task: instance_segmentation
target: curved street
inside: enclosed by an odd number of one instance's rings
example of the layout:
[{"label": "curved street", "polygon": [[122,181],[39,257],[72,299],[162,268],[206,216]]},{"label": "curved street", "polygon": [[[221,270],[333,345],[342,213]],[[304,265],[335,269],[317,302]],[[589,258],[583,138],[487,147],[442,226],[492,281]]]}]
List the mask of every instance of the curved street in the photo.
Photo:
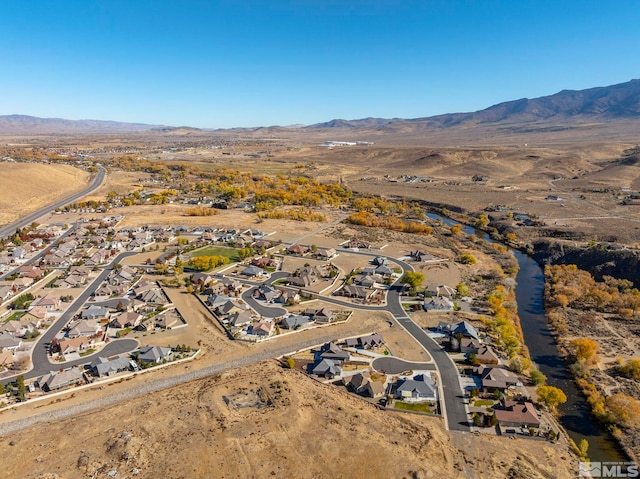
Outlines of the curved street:
[{"label": "curved street", "polygon": [[[426,334],[424,330],[408,316],[402,305],[402,295],[403,287],[397,279],[392,285],[387,294],[387,304],[378,306],[366,305],[358,305],[332,297],[319,297],[322,301],[354,309],[376,311],[386,311],[392,314],[397,323],[421,345],[430,355],[435,364],[435,368],[440,378],[442,389],[442,410],[448,429],[463,432],[470,432],[470,426],[462,388],[460,382],[459,374],[454,362],[436,341]],[[256,285],[261,284],[271,285],[275,280],[288,276],[286,272],[273,273],[269,279],[261,283],[244,281],[255,286],[242,295],[243,299],[260,314],[266,317],[275,317],[287,313],[281,308],[273,308],[257,302],[252,295]],[[381,254],[340,249],[346,253],[374,258],[382,256],[399,265],[404,272],[413,271],[413,267],[407,262]]]},{"label": "curved street", "polygon": [[[87,363],[99,355],[104,355],[106,350],[109,355],[119,354],[134,350],[139,342],[129,339],[119,339],[111,341],[105,348],[94,354],[72,362],[54,363],[49,361],[48,347],[52,340],[90,297],[113,269],[114,265],[127,257],[139,253],[135,251],[120,253],[92,282],[73,302],[67,309],[37,340],[33,347],[31,354],[32,368],[23,374],[26,379],[38,377],[54,369]],[[1,379],[4,384],[15,379],[17,375]]]}]

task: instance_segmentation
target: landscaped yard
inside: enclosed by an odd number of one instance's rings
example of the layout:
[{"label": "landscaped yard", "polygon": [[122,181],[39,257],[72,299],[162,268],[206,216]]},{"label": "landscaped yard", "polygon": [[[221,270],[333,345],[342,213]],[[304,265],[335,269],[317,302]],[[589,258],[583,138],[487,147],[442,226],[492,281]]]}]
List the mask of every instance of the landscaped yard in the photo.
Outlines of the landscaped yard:
[{"label": "landscaped yard", "polygon": [[11,315],[6,319],[5,318],[5,322],[13,320],[17,320],[19,319],[26,314],[26,311],[17,311]]},{"label": "landscaped yard", "polygon": [[223,257],[228,259],[232,262],[237,262],[241,261],[239,254],[239,250],[235,248],[226,247],[222,246],[207,246],[205,247],[191,252],[191,257],[210,256],[218,256]]},{"label": "landscaped yard", "polygon": [[426,402],[422,403],[409,403],[401,401],[395,401],[394,405],[393,407],[397,409],[412,411],[428,413],[433,414],[434,412],[434,404]]},{"label": "landscaped yard", "polygon": [[485,399],[477,399],[476,401],[475,399],[474,405],[475,407],[492,406],[493,406],[494,402],[493,400]]}]

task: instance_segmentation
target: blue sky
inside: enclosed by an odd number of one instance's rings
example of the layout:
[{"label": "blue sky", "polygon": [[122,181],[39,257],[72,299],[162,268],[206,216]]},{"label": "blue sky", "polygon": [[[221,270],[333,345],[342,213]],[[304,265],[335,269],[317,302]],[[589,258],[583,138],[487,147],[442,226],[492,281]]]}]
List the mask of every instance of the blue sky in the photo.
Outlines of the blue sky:
[{"label": "blue sky", "polygon": [[461,1],[448,0],[314,1],[76,0],[11,0],[0,4],[0,114],[15,113],[74,119],[100,119],[215,128],[320,122],[335,118],[390,117],[414,118],[444,113],[479,110],[501,101],[552,94],[561,90],[603,86],[640,78],[640,29],[640,4],[635,0],[600,1],[547,0]]}]

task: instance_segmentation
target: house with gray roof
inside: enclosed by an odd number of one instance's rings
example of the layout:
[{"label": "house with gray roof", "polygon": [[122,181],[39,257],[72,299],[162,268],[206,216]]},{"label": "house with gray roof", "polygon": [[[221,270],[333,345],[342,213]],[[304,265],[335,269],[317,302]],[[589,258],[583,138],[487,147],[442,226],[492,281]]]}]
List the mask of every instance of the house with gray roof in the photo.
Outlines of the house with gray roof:
[{"label": "house with gray roof", "polygon": [[252,322],[252,317],[250,313],[246,311],[238,311],[228,316],[227,320],[230,325],[234,327],[238,327],[243,326],[248,324]]},{"label": "house with gray roof", "polygon": [[307,324],[309,324],[310,320],[308,316],[292,314],[282,319],[281,326],[285,329],[293,330],[298,329],[302,327]]},{"label": "house with gray roof", "polygon": [[240,274],[243,276],[250,277],[265,277],[269,276],[269,273],[265,270],[261,268],[254,266],[249,266],[243,270]]},{"label": "house with gray roof", "polygon": [[44,391],[52,391],[61,389],[78,383],[83,380],[83,372],[76,368],[71,368],[61,371],[52,371],[44,375],[37,380],[39,387]]},{"label": "house with gray roof", "polygon": [[395,393],[395,397],[403,401],[412,402],[417,402],[428,401],[433,402],[437,401],[437,388],[431,376],[425,374],[421,374],[412,378],[402,379],[398,381]]},{"label": "house with gray roof", "polygon": [[0,334],[0,350],[5,349],[5,350],[14,351],[22,346],[22,340],[19,338],[15,338],[12,334],[8,333],[3,333],[5,334]]},{"label": "house with gray roof", "polygon": [[429,312],[430,311],[454,311],[454,305],[452,301],[445,297],[437,296],[435,297],[425,298],[424,303],[424,309]]},{"label": "house with gray roof", "polygon": [[89,365],[94,375],[99,377],[112,376],[120,372],[128,371],[130,367],[130,360],[126,357],[119,357],[111,359],[107,359],[103,357],[99,357]]},{"label": "house with gray roof", "polygon": [[94,320],[81,320],[75,322],[70,325],[67,335],[69,338],[73,338],[83,336],[92,336],[101,332],[101,327],[99,323]]},{"label": "house with gray roof", "polygon": [[330,342],[323,345],[319,353],[320,357],[324,359],[330,359],[334,361],[339,362],[348,361],[350,358],[350,354],[348,351],[344,351],[341,347],[334,342]]},{"label": "house with gray roof", "polygon": [[153,365],[162,363],[164,361],[170,361],[173,357],[173,352],[171,348],[156,346],[145,346],[140,348],[137,357],[138,361]]},{"label": "house with gray roof", "polygon": [[331,359],[325,359],[322,359],[313,365],[311,365],[311,373],[317,376],[321,376],[327,379],[332,379],[338,376],[340,376],[342,371],[339,363]]},{"label": "house with gray roof", "polygon": [[93,305],[82,311],[81,315],[82,319],[86,319],[99,320],[109,318],[110,313],[109,309]]}]

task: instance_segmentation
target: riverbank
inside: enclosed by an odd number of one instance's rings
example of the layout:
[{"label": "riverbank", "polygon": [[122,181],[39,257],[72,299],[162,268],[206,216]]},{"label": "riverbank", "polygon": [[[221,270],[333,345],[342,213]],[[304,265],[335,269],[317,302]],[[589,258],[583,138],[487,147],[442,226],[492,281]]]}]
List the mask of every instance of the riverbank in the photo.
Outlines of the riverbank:
[{"label": "riverbank", "polygon": [[637,461],[640,454],[640,376],[633,367],[640,362],[640,341],[637,336],[640,320],[634,312],[632,303],[640,301],[640,291],[630,287],[628,281],[609,278],[605,281],[596,281],[590,274],[575,267],[558,265],[546,268],[546,279],[545,304],[553,331],[557,336],[561,355],[589,405],[594,418],[606,427],[616,439],[630,458]]},{"label": "riverbank", "polygon": [[[534,259],[527,255],[527,247],[512,240],[509,246],[518,263],[519,270],[516,276],[515,292],[519,321],[523,334],[524,340],[532,360],[547,378],[547,384],[562,389],[568,398],[567,402],[558,408],[560,423],[568,436],[577,444],[585,438],[589,444],[588,457],[593,461],[627,461],[625,450],[608,429],[597,421],[592,413],[592,409],[585,396],[579,388],[561,355],[555,338],[548,326],[543,300],[545,282],[542,268]],[[491,231],[493,238],[486,232],[465,224],[453,219],[430,214],[431,218],[439,217],[448,225],[463,224],[465,234],[478,236],[486,241],[500,244],[501,235],[496,231]]]}]

